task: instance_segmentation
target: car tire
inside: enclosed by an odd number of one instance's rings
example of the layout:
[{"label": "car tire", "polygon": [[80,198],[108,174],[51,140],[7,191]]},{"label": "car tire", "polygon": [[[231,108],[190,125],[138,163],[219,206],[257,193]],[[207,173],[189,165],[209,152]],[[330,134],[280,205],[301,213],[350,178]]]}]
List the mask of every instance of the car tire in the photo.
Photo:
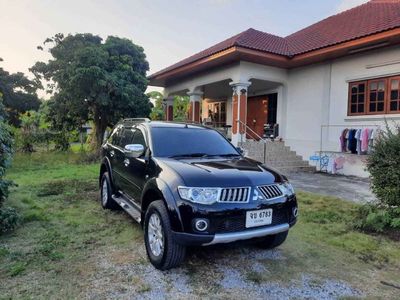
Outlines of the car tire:
[{"label": "car tire", "polygon": [[274,235],[270,235],[260,239],[256,243],[258,247],[265,249],[270,249],[275,248],[279,246],[284,243],[288,235],[288,231],[286,231]]},{"label": "car tire", "polygon": [[104,172],[101,179],[100,192],[100,198],[101,204],[104,209],[109,209],[113,210],[118,209],[118,205],[112,198],[112,186],[108,172]]},{"label": "car tire", "polygon": [[172,235],[172,231],[168,212],[162,200],[158,200],[151,203],[146,211],[144,223],[144,236],[146,251],[150,261],[154,267],[160,270],[167,270],[179,266],[183,261],[186,254],[186,247],[175,242]]}]

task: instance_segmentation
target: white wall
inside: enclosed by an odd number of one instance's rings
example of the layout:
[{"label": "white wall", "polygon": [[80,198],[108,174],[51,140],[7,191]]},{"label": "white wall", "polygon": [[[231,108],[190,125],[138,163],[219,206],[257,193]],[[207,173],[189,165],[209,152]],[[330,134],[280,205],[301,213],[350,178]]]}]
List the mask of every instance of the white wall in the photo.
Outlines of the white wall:
[{"label": "white wall", "polygon": [[294,69],[289,71],[287,92],[286,119],[286,133],[284,138],[288,146],[290,146],[299,154],[306,158],[313,152],[319,149],[320,133],[320,128],[321,124],[327,121],[327,115],[326,111],[328,107],[326,103],[327,94],[326,91],[329,80],[330,68],[330,64],[320,64],[312,66]]},{"label": "white wall", "polygon": [[[340,59],[289,70],[246,62],[220,68],[193,78],[189,78],[165,89],[166,94],[184,90],[192,90],[211,83],[229,79],[235,82],[244,82],[254,79],[264,80],[280,84],[278,88],[278,122],[280,126],[280,134],[291,148],[306,159],[320,150],[321,132],[321,124],[343,125],[343,127],[334,127],[324,130],[322,137],[322,150],[339,151],[339,134],[344,127],[355,127],[362,125],[383,125],[384,116],[361,116],[347,117],[348,95],[348,81],[353,81],[385,76],[400,74],[400,46],[396,46],[377,50],[362,54],[356,54]],[[396,115],[385,115],[389,119],[400,121],[400,114]],[[227,109],[229,121],[231,110],[230,100]]]},{"label": "white wall", "polygon": [[[343,125],[343,127],[333,127],[323,129],[322,140],[322,150],[339,151],[339,134],[345,128],[359,128],[363,125],[375,128],[384,124],[384,117],[400,122],[400,115],[356,116],[347,116],[348,98],[348,82],[353,81],[400,74],[400,47],[396,46],[367,53],[354,55],[328,62],[290,70],[288,74],[288,89],[286,123],[287,130],[285,138],[288,145],[306,159],[320,149],[321,133],[321,125]],[[352,175],[367,176],[359,164]],[[351,170],[347,170],[346,174],[351,174]]]}]

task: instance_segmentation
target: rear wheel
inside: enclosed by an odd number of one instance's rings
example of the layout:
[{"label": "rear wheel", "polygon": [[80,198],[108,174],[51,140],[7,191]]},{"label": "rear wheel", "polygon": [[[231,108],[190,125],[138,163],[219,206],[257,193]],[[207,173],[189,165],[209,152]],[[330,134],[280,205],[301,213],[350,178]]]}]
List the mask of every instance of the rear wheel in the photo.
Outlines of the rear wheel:
[{"label": "rear wheel", "polygon": [[167,270],[179,266],[183,261],[185,257],[186,251],[185,247],[176,243],[172,236],[172,231],[167,210],[162,200],[158,200],[151,203],[148,208],[145,216],[144,227],[144,235],[146,250],[151,263],[158,269],[163,270]]},{"label": "rear wheel", "polygon": [[118,208],[118,204],[112,199],[112,187],[108,172],[105,172],[102,176],[100,188],[100,195],[102,207],[105,209],[116,209]]},{"label": "rear wheel", "polygon": [[257,241],[257,246],[264,249],[271,249],[279,246],[284,243],[287,237],[288,233],[288,231],[286,231],[274,235],[270,235],[262,238]]}]

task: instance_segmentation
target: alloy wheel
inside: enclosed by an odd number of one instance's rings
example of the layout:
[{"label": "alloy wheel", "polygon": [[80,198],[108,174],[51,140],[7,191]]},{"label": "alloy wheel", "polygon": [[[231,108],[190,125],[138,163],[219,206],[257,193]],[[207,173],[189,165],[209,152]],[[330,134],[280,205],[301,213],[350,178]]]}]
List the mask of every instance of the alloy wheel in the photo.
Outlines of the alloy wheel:
[{"label": "alloy wheel", "polygon": [[153,213],[150,217],[149,219],[148,228],[148,239],[151,251],[153,255],[157,257],[161,255],[163,253],[164,247],[164,240],[163,229],[162,227],[160,218],[157,213]]}]

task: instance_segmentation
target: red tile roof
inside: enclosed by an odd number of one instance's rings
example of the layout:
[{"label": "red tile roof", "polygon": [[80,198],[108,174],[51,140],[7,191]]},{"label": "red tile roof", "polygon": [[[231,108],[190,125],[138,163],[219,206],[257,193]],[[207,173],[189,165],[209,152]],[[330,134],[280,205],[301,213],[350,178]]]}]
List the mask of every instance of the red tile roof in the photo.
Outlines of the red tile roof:
[{"label": "red tile roof", "polygon": [[334,45],[367,36],[392,29],[400,27],[400,0],[372,0],[367,3],[348,10],[327,18],[288,36],[284,38],[264,32],[256,30],[251,28],[187,58],[150,76],[154,77],[158,75],[207,57],[232,47],[237,46],[290,57],[303,53]]}]

